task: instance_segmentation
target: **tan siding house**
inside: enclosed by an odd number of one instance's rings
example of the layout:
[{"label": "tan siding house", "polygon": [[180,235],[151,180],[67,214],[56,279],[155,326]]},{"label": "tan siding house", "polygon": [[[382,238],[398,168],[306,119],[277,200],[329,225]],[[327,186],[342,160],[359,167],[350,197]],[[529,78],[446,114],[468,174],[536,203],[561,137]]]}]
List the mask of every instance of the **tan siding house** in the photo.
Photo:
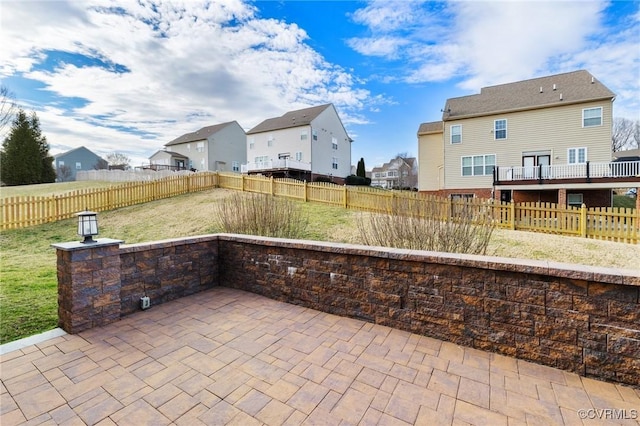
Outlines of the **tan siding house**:
[{"label": "tan siding house", "polygon": [[419,153],[418,162],[420,165],[418,179],[418,188],[422,191],[437,191],[444,188],[444,163],[443,126],[443,121],[422,123],[418,131],[419,147]]},{"label": "tan siding house", "polygon": [[[562,204],[610,205],[612,185],[602,179],[612,177],[611,154],[612,105],[614,94],[587,71],[578,71],[519,82],[482,88],[480,94],[446,100],[442,122],[423,123],[418,131],[420,160],[420,190],[448,195],[491,197],[503,200],[556,202]],[[441,125],[441,134],[436,130]]]}]

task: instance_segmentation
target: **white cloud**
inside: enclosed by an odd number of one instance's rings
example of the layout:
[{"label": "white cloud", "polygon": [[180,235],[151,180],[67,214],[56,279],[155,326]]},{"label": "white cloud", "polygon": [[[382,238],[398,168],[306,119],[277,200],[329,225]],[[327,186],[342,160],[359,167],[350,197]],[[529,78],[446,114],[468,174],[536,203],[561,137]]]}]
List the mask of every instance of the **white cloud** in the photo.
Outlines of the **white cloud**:
[{"label": "white cloud", "polygon": [[[406,10],[408,2],[391,1],[370,4],[353,14],[352,19],[357,23],[367,25],[369,32],[366,36],[350,39],[347,44],[362,55],[385,57],[392,64],[403,61],[403,70],[399,74],[394,66],[391,76],[377,77],[382,81],[415,83],[457,81],[460,88],[476,93],[484,86],[510,82],[560,72],[587,69],[617,94],[616,115],[638,115],[640,94],[640,35],[637,30],[640,17],[638,10],[628,17],[617,17],[616,27],[610,26],[615,19],[607,15],[611,3],[596,1],[463,1],[444,4],[428,2],[415,10],[403,21],[397,17],[397,10]],[[418,3],[409,3],[414,9]]]},{"label": "white cloud", "polygon": [[588,39],[599,27],[604,4],[595,2],[462,2],[454,4],[456,19],[456,35],[451,42],[460,46],[461,54],[460,68],[472,76],[462,86],[472,90],[484,85],[508,82],[530,77],[535,74],[546,72],[548,61],[560,55],[583,51],[587,47]]},{"label": "white cloud", "polygon": [[[254,6],[236,0],[164,2],[117,0],[96,0],[76,2],[4,2],[1,20],[0,49],[0,76],[19,75],[44,83],[47,90],[61,97],[77,97],[87,100],[86,105],[70,110],[34,105],[52,147],[92,146],[99,152],[109,151],[109,146],[120,146],[141,162],[171,139],[204,126],[234,120],[246,128],[253,127],[261,121],[293,109],[330,102],[334,103],[345,123],[365,121],[359,112],[371,97],[373,104],[378,103],[347,70],[329,63],[306,43],[307,33],[295,24],[272,19],[258,19]],[[62,63],[52,69],[39,67],[48,51],[61,51],[85,55],[127,70],[122,72],[98,66]],[[123,128],[147,135],[155,135],[156,139],[144,140]]]},{"label": "white cloud", "polygon": [[371,2],[365,7],[356,11],[351,15],[354,22],[365,25],[375,31],[389,31],[405,29],[413,24],[423,18],[420,13],[420,7],[425,1],[395,1],[377,0]]},{"label": "white cloud", "polygon": [[394,58],[398,55],[398,50],[410,43],[405,38],[384,36],[383,37],[369,38],[355,38],[347,40],[347,44],[356,51],[364,55],[373,56],[379,56],[383,57]]}]

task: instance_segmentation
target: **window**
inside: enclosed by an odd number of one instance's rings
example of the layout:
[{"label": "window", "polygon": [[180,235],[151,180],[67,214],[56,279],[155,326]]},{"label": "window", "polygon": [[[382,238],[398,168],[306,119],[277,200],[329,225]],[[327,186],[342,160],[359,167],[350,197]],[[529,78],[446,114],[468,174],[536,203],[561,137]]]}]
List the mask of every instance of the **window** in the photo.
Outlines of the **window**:
[{"label": "window", "polygon": [[467,200],[475,198],[475,194],[471,193],[452,193],[450,196],[452,200]]},{"label": "window", "polygon": [[249,140],[249,149],[254,149],[255,145],[255,139],[254,137],[250,137]]},{"label": "window", "polygon": [[65,165],[64,161],[58,161],[58,167],[63,167]]},{"label": "window", "polygon": [[494,153],[490,155],[484,155],[468,156],[462,157],[462,176],[473,176],[492,175],[496,164],[496,157]]},{"label": "window", "polygon": [[305,129],[300,132],[300,140],[307,140],[308,136],[308,131]]},{"label": "window", "polygon": [[462,125],[452,125],[450,128],[450,132],[451,132],[450,136],[451,140],[450,139],[451,144],[457,144],[462,142]]},{"label": "window", "polygon": [[81,170],[82,169],[81,162],[76,162],[75,166],[77,170]]},{"label": "window", "polygon": [[495,155],[487,155],[485,156],[484,157],[484,168],[485,166],[484,174],[487,175],[493,175],[494,170],[496,165],[495,162]]},{"label": "window", "polygon": [[197,152],[204,152],[204,142],[198,142],[196,148]]},{"label": "window", "polygon": [[571,193],[567,194],[567,204],[572,207],[581,207],[583,203],[583,194],[581,193]]},{"label": "window", "polygon": [[332,137],[332,148],[333,150],[337,150],[338,148],[337,139],[334,137]]},{"label": "window", "polygon": [[205,164],[205,159],[203,159],[205,158],[201,159],[200,163],[201,169],[204,169],[202,170],[206,169]]},{"label": "window", "polygon": [[332,168],[334,169],[338,169],[338,159],[337,157],[333,157],[332,160]]},{"label": "window", "polygon": [[318,141],[317,130],[313,129],[312,132],[312,136],[314,141]]},{"label": "window", "polygon": [[303,157],[303,153],[301,152],[297,152],[296,151],[295,156],[296,161],[302,161]]},{"label": "window", "polygon": [[189,144],[191,143],[187,144],[187,151],[190,152],[191,148],[191,144]]},{"label": "window", "polygon": [[267,142],[267,146],[270,147],[272,147],[274,142],[274,138],[273,135],[270,135],[268,138]]},{"label": "window", "polygon": [[236,172],[240,171],[240,166],[238,161],[233,161],[232,164],[232,171]]},{"label": "window", "polygon": [[583,109],[583,127],[587,127],[600,126],[602,125],[602,107],[595,107],[597,108]]},{"label": "window", "polygon": [[258,156],[256,157],[255,158],[255,163],[267,162],[269,159],[269,157],[267,156]]},{"label": "window", "polygon": [[503,119],[499,120],[495,120],[494,123],[494,137],[496,140],[501,139],[506,139],[507,137],[507,121],[506,119]]},{"label": "window", "polygon": [[568,148],[568,164],[581,164],[586,163],[587,159],[587,148]]}]

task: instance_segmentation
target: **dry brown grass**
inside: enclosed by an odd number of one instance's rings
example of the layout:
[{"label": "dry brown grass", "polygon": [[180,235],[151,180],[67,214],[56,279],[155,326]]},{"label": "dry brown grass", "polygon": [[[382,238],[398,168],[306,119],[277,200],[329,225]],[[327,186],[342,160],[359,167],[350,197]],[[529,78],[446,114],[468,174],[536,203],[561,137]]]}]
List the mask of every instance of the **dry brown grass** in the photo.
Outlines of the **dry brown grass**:
[{"label": "dry brown grass", "polygon": [[298,239],[305,236],[308,223],[308,218],[302,212],[300,204],[288,199],[275,197],[265,194],[249,194],[237,193],[217,204],[216,209],[216,223],[224,232],[230,233]]},{"label": "dry brown grass", "polygon": [[441,206],[434,203],[417,203],[412,200],[397,198],[392,203],[389,214],[377,214],[358,217],[357,223],[361,239],[365,244],[389,247],[473,254],[485,254],[495,226],[491,217],[480,213],[470,208],[462,201],[456,206],[458,210],[453,218],[442,220],[448,213],[442,210]]},{"label": "dry brown grass", "polygon": [[[215,224],[216,205],[236,193],[237,191],[223,189],[215,189],[129,207],[99,214],[100,228],[100,237],[123,239],[127,243],[141,242],[218,232],[223,231]],[[598,266],[640,270],[640,245],[520,231],[494,229],[486,254],[493,256],[542,260]],[[310,239],[359,244],[363,242],[359,234],[357,223],[358,217],[366,217],[370,214],[320,204],[308,203],[300,203],[302,209],[310,221],[305,238]]]},{"label": "dry brown grass", "polygon": [[[101,236],[124,239],[128,243],[148,241],[217,232],[222,231],[215,223],[216,205],[238,192],[233,190],[215,189],[126,208],[100,214]],[[512,258],[532,259],[597,266],[640,270],[640,245],[556,235],[495,229],[486,251],[487,255]],[[305,239],[310,239],[359,244],[363,242],[359,233],[357,223],[358,218],[370,214],[313,203],[299,203],[310,221]]]}]

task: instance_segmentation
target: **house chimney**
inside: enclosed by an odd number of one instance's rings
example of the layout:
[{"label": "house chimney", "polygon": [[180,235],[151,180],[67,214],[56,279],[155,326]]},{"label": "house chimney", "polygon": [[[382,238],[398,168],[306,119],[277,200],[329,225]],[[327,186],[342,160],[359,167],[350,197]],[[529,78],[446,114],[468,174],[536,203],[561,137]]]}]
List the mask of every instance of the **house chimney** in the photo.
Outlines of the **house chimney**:
[{"label": "house chimney", "polygon": [[541,85],[539,93],[543,93],[543,88]]},{"label": "house chimney", "polygon": [[591,80],[591,84],[594,84],[595,83],[595,79],[592,75]]}]

